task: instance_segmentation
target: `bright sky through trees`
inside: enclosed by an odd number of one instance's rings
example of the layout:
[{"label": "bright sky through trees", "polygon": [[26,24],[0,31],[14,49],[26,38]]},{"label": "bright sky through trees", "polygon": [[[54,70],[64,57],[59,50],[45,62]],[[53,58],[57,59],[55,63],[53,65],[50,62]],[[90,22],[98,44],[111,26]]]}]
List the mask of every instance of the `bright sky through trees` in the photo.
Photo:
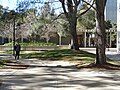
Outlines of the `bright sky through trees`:
[{"label": "bright sky through trees", "polygon": [[[7,8],[8,7],[9,10],[15,10],[17,8],[17,1],[24,1],[24,0],[0,0],[0,5],[2,5],[4,8]],[[55,8],[55,12],[58,13],[62,12],[61,3],[59,2],[59,0],[41,0],[42,2],[45,2],[45,1],[50,1],[50,2],[55,1],[54,3],[50,3],[51,6],[51,9],[53,7]],[[56,2],[57,1],[57,2]]]},{"label": "bright sky through trees", "polygon": [[4,8],[9,7],[10,10],[17,8],[16,7],[17,0],[0,0],[0,6],[1,4]]}]

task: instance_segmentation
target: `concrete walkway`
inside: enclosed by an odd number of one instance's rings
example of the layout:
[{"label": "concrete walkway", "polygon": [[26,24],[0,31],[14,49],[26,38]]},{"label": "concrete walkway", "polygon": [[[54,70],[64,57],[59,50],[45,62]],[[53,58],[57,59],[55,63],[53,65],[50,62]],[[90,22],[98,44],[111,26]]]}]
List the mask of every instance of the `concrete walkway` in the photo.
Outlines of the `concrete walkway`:
[{"label": "concrete walkway", "polygon": [[[58,61],[42,60],[24,59],[20,59],[20,60],[16,62],[21,63],[32,65],[26,69],[0,69],[0,78],[2,79],[2,83],[0,87],[0,90],[120,90],[120,71],[116,70],[95,70],[85,69],[81,70],[74,67],[75,63],[66,62],[62,61]],[[10,59],[13,60],[15,59]]]},{"label": "concrete walkway", "polygon": [[[117,53],[117,49],[115,48],[110,48],[108,49],[110,50],[106,49],[106,56],[111,59],[114,60],[120,61],[120,53]],[[96,54],[96,49],[94,48],[80,48],[80,50],[86,51],[91,53]]]},{"label": "concrete walkway", "polygon": [[[65,63],[63,62],[57,63],[57,64],[54,62],[48,63],[51,61],[41,61],[40,59],[39,66],[38,65],[24,69],[1,69],[0,72],[0,77],[2,80],[2,84],[0,88],[0,90],[120,90],[120,71],[114,71],[116,70],[110,71],[111,70],[106,71],[90,70],[81,70],[74,68],[76,67],[71,67],[72,63],[71,65],[65,62],[66,63],[66,65],[62,66],[62,63]],[[36,63],[34,62],[38,63],[39,60],[35,61],[32,62]],[[41,62],[41,66],[40,64]],[[31,60],[30,61],[31,63]]]}]

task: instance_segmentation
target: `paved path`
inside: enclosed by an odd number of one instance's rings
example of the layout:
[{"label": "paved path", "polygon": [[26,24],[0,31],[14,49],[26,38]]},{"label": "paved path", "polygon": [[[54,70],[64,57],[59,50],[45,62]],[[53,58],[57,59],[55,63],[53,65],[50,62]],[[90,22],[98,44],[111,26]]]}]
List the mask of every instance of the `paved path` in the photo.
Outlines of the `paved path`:
[{"label": "paved path", "polygon": [[[43,61],[39,60],[32,60],[26,59],[26,62],[30,64],[30,62],[32,62],[31,65],[33,65],[33,66],[26,69],[1,69],[0,72],[0,77],[2,80],[2,84],[0,88],[0,90],[120,90],[120,71],[110,71],[108,70],[107,72],[103,70],[104,71],[92,70],[81,70],[74,68],[76,67],[71,67],[71,65],[75,65],[74,64],[66,62],[59,62],[51,61],[51,62],[48,60]],[[19,62],[23,62],[21,59]],[[64,63],[64,65],[62,64]]]},{"label": "paved path", "polygon": [[[108,49],[106,49],[106,56],[111,59],[114,60],[120,61],[120,53],[117,53],[117,49],[115,48],[110,48],[108,52]],[[94,48],[80,48],[81,50],[86,51],[91,53],[96,54],[96,49]]]},{"label": "paved path", "polygon": [[[23,63],[31,65],[31,66],[26,69],[0,69],[0,79],[2,79],[2,85],[0,86],[0,90],[120,90],[120,71],[114,70],[103,70],[99,71],[97,70],[83,69],[81,70],[74,67],[75,63],[72,63],[60,61],[41,60],[26,59],[19,60],[18,63]],[[13,60],[12,58],[11,60]]]}]

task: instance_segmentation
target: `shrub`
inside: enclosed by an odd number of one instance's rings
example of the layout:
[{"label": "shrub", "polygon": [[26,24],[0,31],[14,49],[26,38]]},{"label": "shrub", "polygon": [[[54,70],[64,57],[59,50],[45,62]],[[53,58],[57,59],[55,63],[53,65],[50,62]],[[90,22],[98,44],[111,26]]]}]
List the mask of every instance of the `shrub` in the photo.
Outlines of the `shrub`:
[{"label": "shrub", "polygon": [[[20,43],[21,46],[56,46],[56,44],[52,43]],[[3,45],[5,46],[13,46],[13,45],[12,41],[11,43],[7,43]]]}]

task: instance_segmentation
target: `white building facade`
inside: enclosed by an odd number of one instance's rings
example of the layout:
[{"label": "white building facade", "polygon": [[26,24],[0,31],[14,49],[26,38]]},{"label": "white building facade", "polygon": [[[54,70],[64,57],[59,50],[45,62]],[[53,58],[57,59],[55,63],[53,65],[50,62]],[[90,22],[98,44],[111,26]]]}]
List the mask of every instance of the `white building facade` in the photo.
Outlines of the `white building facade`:
[{"label": "white building facade", "polygon": [[120,53],[120,0],[107,0],[106,8],[105,12],[105,16],[106,20],[111,20],[113,24],[114,23],[117,24],[117,39],[116,43],[117,42],[116,44],[117,48],[117,52]]},{"label": "white building facade", "polygon": [[117,51],[119,54],[120,50],[120,0],[117,0]]},{"label": "white building facade", "polygon": [[114,23],[117,23],[117,2],[120,1],[120,0],[107,0],[105,14],[106,20],[110,20]]}]

